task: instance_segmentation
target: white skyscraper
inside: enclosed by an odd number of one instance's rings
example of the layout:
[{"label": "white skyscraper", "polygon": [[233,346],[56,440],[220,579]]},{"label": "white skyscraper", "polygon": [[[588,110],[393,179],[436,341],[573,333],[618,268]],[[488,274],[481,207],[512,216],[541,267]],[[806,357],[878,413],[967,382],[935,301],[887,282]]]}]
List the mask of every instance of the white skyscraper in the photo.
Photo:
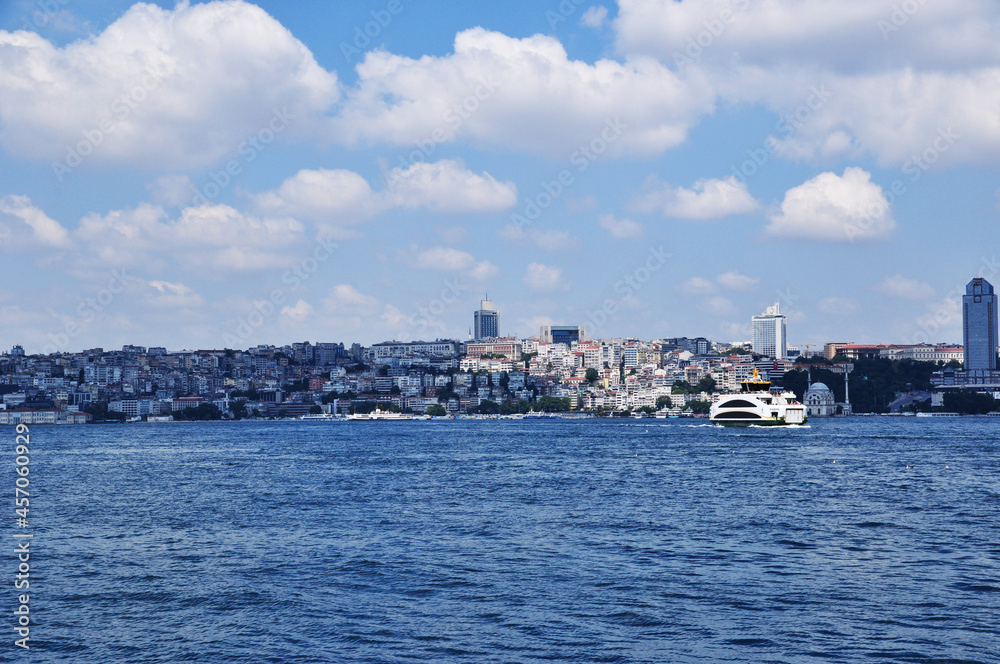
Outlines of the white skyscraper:
[{"label": "white skyscraper", "polygon": [[775,303],[772,307],[768,307],[764,314],[753,316],[752,320],[753,326],[753,352],[777,359],[784,359],[787,347],[786,330],[786,317],[780,313],[779,303]]}]

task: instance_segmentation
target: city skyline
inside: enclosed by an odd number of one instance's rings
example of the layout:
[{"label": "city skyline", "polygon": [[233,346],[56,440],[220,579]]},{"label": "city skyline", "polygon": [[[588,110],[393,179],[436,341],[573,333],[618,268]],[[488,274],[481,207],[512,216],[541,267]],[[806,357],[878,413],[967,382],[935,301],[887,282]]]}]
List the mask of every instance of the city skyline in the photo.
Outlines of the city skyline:
[{"label": "city skyline", "polygon": [[1000,131],[983,110],[998,107],[1000,77],[992,33],[1000,24],[1000,6],[921,4],[903,14],[893,1],[846,0],[835,17],[820,0],[791,3],[625,1],[542,5],[525,0],[457,6],[437,1],[286,4],[276,2],[134,3],[120,0],[44,3],[22,0],[0,7],[0,305],[0,348],[20,343],[31,353],[145,342],[177,348],[254,346],[296,339],[344,339],[370,344],[386,339],[467,338],[470,312],[484,292],[503,314],[502,333],[529,337],[542,326],[581,325],[594,337],[752,339],[752,316],[779,301],[794,346],[849,338],[859,343],[954,343],[962,338],[962,298],[970,275],[996,281],[1000,260],[989,241],[970,252],[951,251],[951,237],[988,237],[997,222]]}]

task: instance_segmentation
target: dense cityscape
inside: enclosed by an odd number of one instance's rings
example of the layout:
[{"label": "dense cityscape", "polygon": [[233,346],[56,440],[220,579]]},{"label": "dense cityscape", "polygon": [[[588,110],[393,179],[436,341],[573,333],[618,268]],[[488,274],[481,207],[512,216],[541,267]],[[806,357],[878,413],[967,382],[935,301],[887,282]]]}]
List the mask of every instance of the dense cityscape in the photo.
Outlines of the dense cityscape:
[{"label": "dense cityscape", "polygon": [[964,344],[861,344],[833,340],[816,349],[788,346],[786,320],[777,303],[752,319],[753,339],[727,344],[705,338],[589,339],[584,326],[542,326],[538,335],[525,338],[500,336],[500,314],[488,299],[474,313],[470,340],[388,341],[371,345],[302,341],[284,346],[262,345],[247,349],[169,351],[163,347],[126,346],[119,350],[90,349],[79,352],[28,356],[20,345],[0,357],[0,424],[82,424],[99,421],[158,421],[203,419],[283,418],[352,415],[376,412],[435,415],[516,416],[559,412],[566,416],[637,416],[670,417],[704,415],[721,393],[736,391],[755,374],[794,391],[813,417],[941,409],[983,413],[991,411],[998,390],[996,296],[990,283],[978,277],[969,283],[964,299]]}]

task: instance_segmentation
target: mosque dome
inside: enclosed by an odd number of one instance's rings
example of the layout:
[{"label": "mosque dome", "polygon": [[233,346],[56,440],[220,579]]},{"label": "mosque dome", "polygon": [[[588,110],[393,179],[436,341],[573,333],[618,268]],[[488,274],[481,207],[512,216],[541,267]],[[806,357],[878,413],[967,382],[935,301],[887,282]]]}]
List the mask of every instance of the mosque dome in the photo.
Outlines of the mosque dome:
[{"label": "mosque dome", "polygon": [[826,384],[819,382],[811,384],[806,393],[807,394],[832,394],[832,391]]}]

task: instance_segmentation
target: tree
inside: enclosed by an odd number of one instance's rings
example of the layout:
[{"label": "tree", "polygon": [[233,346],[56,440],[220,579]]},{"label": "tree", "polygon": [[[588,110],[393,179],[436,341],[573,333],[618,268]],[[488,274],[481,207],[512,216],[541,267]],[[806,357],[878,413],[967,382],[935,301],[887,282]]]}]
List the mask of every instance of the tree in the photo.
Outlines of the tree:
[{"label": "tree", "polygon": [[587,368],[585,376],[586,380],[592,385],[599,379],[599,372],[594,368]]},{"label": "tree", "polygon": [[126,419],[126,415],[120,412],[108,410],[106,404],[100,403],[90,403],[84,407],[83,411],[92,415],[94,422],[109,421],[117,421],[122,422]]},{"label": "tree", "polygon": [[675,381],[671,391],[672,394],[690,394],[697,393],[697,390],[687,382],[678,380],[679,381]]},{"label": "tree", "polygon": [[372,412],[376,409],[377,405],[375,402],[365,401],[352,405],[351,412],[357,414],[367,414]]},{"label": "tree", "polygon": [[283,389],[286,393],[301,392],[309,391],[309,382],[306,378],[301,380],[289,382],[284,384]]},{"label": "tree", "polygon": [[454,390],[454,384],[450,382],[445,387],[437,389],[437,397],[439,401],[447,401],[453,398],[459,398],[459,395]]},{"label": "tree", "polygon": [[710,393],[716,391],[716,381],[710,375],[706,375],[699,380],[696,388],[698,392],[706,392]]},{"label": "tree", "polygon": [[447,411],[445,407],[439,404],[435,404],[427,407],[426,413],[431,416],[438,417],[447,415]]},{"label": "tree", "polygon": [[957,412],[963,414],[984,414],[993,410],[996,405],[995,400],[992,395],[965,389],[946,391],[943,396],[944,410],[950,412]]},{"label": "tree", "polygon": [[672,407],[672,399],[668,396],[664,395],[657,398],[656,405],[656,409],[659,410]]},{"label": "tree", "polygon": [[560,398],[545,395],[539,398],[532,406],[532,410],[547,412],[562,412],[571,410],[571,401],[568,397]]},{"label": "tree", "polygon": [[712,404],[712,401],[702,400],[694,400],[689,402],[685,405],[685,409],[691,411],[696,414],[708,414]]},{"label": "tree", "polygon": [[218,420],[222,420],[222,412],[216,405],[209,403],[202,403],[196,406],[188,407],[177,413],[174,413],[175,420],[201,421]]},{"label": "tree", "polygon": [[318,405],[314,405],[310,407],[309,412],[311,414],[322,414],[323,412],[323,408]]},{"label": "tree", "polygon": [[248,414],[245,400],[230,401],[230,412],[233,414],[234,418],[238,420],[246,418]]},{"label": "tree", "polygon": [[495,402],[488,400],[482,400],[476,409],[470,409],[482,414],[499,414],[501,410],[500,405]]},{"label": "tree", "polygon": [[[875,412],[885,412],[898,393],[931,390],[930,380],[932,372],[941,370],[941,365],[933,362],[920,362],[909,360],[896,361],[885,358],[852,361],[854,368],[849,375],[851,406],[856,413]],[[832,364],[813,364],[811,370],[812,382],[822,382],[832,389],[837,402],[844,402],[844,376],[842,372],[832,372]],[[785,373],[781,382],[783,387],[796,393],[801,400],[807,387],[808,378],[805,371],[796,370]]]},{"label": "tree", "polygon": [[719,355],[727,357],[731,355],[744,355],[751,354],[752,350],[748,347],[743,345],[733,345],[729,350],[723,351],[717,351]]}]

